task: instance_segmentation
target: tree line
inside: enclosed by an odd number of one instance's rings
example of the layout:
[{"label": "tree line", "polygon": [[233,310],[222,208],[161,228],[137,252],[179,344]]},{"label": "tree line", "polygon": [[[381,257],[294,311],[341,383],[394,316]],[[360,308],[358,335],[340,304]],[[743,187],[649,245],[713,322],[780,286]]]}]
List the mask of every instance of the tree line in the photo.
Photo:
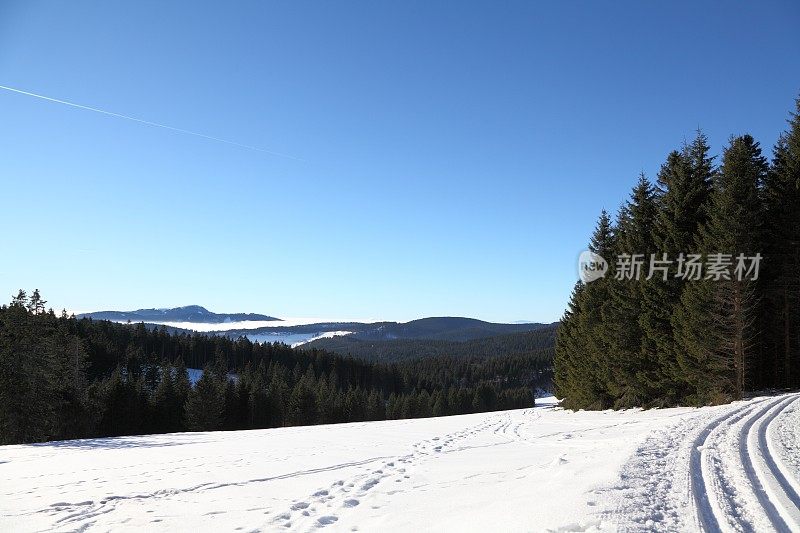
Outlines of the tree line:
[{"label": "tree line", "polygon": [[[669,154],[653,185],[642,175],[614,220],[603,210],[592,236],[589,250],[608,260],[609,272],[595,281],[577,283],[557,333],[555,357],[555,388],[567,407],[591,409],[711,404],[732,401],[753,390],[800,387],[800,98],[786,131],[780,136],[769,162],[751,135],[732,137],[718,162],[711,156],[707,138],[700,131],[692,142]],[[642,253],[646,264],[664,257],[685,259],[694,252],[707,260],[728,260],[728,269],[687,277],[687,264],[677,260],[649,278],[630,279],[622,274],[627,264],[616,259]],[[760,258],[758,275],[735,276],[739,254]]]},{"label": "tree line", "polygon": [[[503,357],[433,357],[390,364],[365,361],[315,349],[304,351],[281,344],[255,343],[247,339],[184,333],[172,334],[165,329],[87,319],[46,311],[46,303],[36,289],[30,296],[23,290],[7,305],[0,306],[0,443],[5,444],[106,436],[114,436],[185,431],[252,429],[300,425],[436,416],[528,407],[534,404],[533,390],[545,383],[552,360],[539,352]],[[201,377],[192,385],[187,367],[203,369]]]},{"label": "tree line", "polygon": [[318,348],[342,354],[346,354],[371,361],[394,362],[422,357],[451,356],[474,357],[501,356],[513,354],[528,354],[541,351],[543,358],[552,361],[555,336],[557,324],[552,324],[532,331],[495,335],[488,337],[463,341],[424,339],[365,340],[349,336],[337,336],[315,340],[307,344],[307,347]]}]

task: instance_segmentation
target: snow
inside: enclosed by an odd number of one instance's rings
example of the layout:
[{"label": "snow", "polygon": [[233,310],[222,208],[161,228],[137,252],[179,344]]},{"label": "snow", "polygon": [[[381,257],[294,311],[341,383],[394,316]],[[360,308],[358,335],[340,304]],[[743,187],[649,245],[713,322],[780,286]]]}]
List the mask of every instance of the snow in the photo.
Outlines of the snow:
[{"label": "snow", "polygon": [[354,332],[348,331],[327,331],[329,332],[324,332],[311,337],[306,340],[295,342],[290,346],[293,348],[306,344],[319,339],[328,338],[332,338],[338,336],[342,336],[350,334]]},{"label": "snow", "polygon": [[[189,382],[193,387],[201,378],[203,373],[203,369],[187,368],[187,374]],[[238,379],[238,374],[234,373],[227,373],[227,379],[236,382]]]},{"label": "snow", "polygon": [[619,482],[605,491],[610,514],[626,530],[683,531],[690,530],[721,531],[800,531],[800,499],[792,488],[797,482],[797,477],[782,467],[776,453],[775,420],[789,409],[796,409],[800,394],[794,394],[762,397],[717,407],[700,409],[676,418],[675,422],[652,433],[637,449],[621,470]]},{"label": "snow", "polygon": [[[789,479],[800,480],[800,402],[795,402],[779,416],[774,427],[774,433],[771,442],[775,443],[780,462],[787,471]],[[796,487],[800,493],[800,485]]]},{"label": "snow", "polygon": [[318,339],[350,334],[350,331],[323,331],[321,332],[309,332],[305,333],[287,332],[264,332],[247,334],[246,336],[251,342],[268,343],[273,343],[278,342],[286,344],[294,348],[300,346]]},{"label": "snow", "polygon": [[187,373],[189,382],[193,386],[199,381],[202,376],[203,369],[187,368]]},{"label": "snow", "polygon": [[[723,520],[710,530],[773,530],[782,524],[795,531],[800,523],[791,523],[791,510],[780,514],[780,494],[789,486],[777,478],[787,474],[797,483],[799,395],[782,395],[715,407],[591,412],[560,410],[553,398],[540,399],[536,408],[437,418],[231,432],[190,433],[59,442],[36,445],[0,447],[0,531],[61,530],[221,530],[305,531],[325,528],[334,531],[458,531],[697,530],[699,520]],[[778,513],[763,505],[747,472],[752,469],[757,481],[769,471],[778,484],[764,478],[774,496],[767,499]]]}]

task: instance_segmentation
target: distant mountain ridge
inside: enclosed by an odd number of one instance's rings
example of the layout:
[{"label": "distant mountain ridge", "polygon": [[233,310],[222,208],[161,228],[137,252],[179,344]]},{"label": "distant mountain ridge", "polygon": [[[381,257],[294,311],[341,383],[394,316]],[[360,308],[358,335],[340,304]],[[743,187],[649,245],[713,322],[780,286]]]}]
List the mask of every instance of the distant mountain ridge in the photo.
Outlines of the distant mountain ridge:
[{"label": "distant mountain ridge", "polygon": [[[309,348],[324,348],[345,355],[349,354],[375,360],[401,360],[416,355],[442,354],[530,352],[534,348],[529,340],[534,337],[513,337],[542,331],[545,339],[554,325],[538,323],[497,323],[462,317],[428,317],[402,323],[389,321],[371,322],[333,321],[299,324],[263,315],[247,313],[218,314],[196,305],[168,309],[142,309],[134,311],[105,311],[82,314],[78,317],[119,322],[143,323],[149,328],[164,328],[175,334],[201,332],[205,335],[217,335],[235,339],[244,336],[254,342],[278,342],[294,346],[310,343]],[[535,349],[552,347],[552,340],[543,343],[535,342]],[[234,322],[233,329],[223,326]]]},{"label": "distant mountain ridge", "polygon": [[543,324],[530,323],[520,324],[510,324],[486,322],[477,319],[458,317],[429,317],[402,323],[385,323],[375,328],[354,333],[351,337],[361,340],[436,340],[457,341],[461,342],[489,337],[497,335],[527,332],[541,328]]},{"label": "distant mountain ridge", "polygon": [[214,313],[199,305],[190,305],[186,306],[164,309],[142,309],[131,311],[103,311],[79,314],[76,318],[88,318],[121,322],[149,322],[158,323],[169,322],[219,324],[230,322],[257,321],[276,321],[280,323],[280,319],[266,315],[251,313]]}]

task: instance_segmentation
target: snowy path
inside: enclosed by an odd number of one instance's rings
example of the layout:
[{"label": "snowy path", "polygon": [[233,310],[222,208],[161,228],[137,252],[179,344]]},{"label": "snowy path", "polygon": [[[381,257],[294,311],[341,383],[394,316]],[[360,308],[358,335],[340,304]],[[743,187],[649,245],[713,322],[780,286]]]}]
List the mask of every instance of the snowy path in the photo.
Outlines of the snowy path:
[{"label": "snowy path", "polygon": [[692,530],[703,531],[800,531],[800,504],[797,473],[787,462],[787,457],[795,458],[800,451],[799,442],[787,453],[787,445],[797,435],[786,430],[776,439],[775,422],[800,405],[800,394],[791,394],[740,402],[731,405],[698,410],[697,414],[651,435],[623,468],[621,482],[610,490],[609,495],[618,505],[606,515],[611,519],[618,519],[622,530],[658,531]]},{"label": "snowy path", "polygon": [[308,531],[322,529],[334,531],[484,531],[488,530],[535,531],[621,530],[626,531],[800,531],[798,504],[800,460],[800,394],[761,398],[713,408],[584,412],[572,413],[549,405],[523,410],[439,418],[253,431],[177,434],[0,447],[0,531],[125,531],[129,530]]},{"label": "snowy path", "polygon": [[[700,469],[694,470],[692,479],[697,509],[697,523],[704,531],[770,529],[778,531],[788,531],[800,529],[800,499],[786,476],[786,470],[781,468],[774,458],[767,441],[767,429],[779,413],[796,400],[796,396],[758,402],[754,405],[742,408],[709,425],[704,432],[708,434],[701,445],[693,450],[693,464],[701,465]],[[723,446],[725,437],[738,439],[738,456],[729,453],[731,448]],[[747,492],[739,498],[748,502],[739,512],[737,492]],[[746,474],[746,482],[740,477],[736,480],[736,474],[741,471]]]}]

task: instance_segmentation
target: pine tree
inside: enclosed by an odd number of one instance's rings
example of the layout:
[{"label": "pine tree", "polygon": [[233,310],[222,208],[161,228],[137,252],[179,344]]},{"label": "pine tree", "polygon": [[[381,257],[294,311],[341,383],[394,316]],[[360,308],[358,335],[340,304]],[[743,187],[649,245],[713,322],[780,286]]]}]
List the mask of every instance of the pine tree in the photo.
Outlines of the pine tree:
[{"label": "pine tree", "polygon": [[417,398],[417,409],[416,416],[421,418],[430,417],[432,413],[432,406],[431,397],[427,390],[422,390],[419,394]]},{"label": "pine tree", "polygon": [[[591,404],[595,396],[590,389],[583,387],[591,383],[588,374],[582,371],[583,353],[580,327],[582,296],[585,285],[578,281],[573,289],[567,309],[561,319],[557,332],[555,344],[554,369],[554,394],[563,400],[566,407],[577,408]],[[455,396],[455,391],[451,389],[450,394],[450,404],[455,405],[457,400]]]},{"label": "pine tree", "polygon": [[789,131],[783,134],[774,148],[772,165],[765,181],[764,191],[765,221],[765,245],[764,274],[765,296],[761,323],[764,331],[764,353],[773,355],[770,373],[774,386],[800,388],[800,206],[800,131],[800,98],[798,98],[789,122]]},{"label": "pine tree", "polygon": [[386,416],[387,420],[392,420],[400,418],[401,414],[401,410],[402,406],[401,401],[395,394],[396,393],[391,393],[387,401]]},{"label": "pine tree", "polygon": [[174,369],[174,381],[173,385],[175,397],[175,407],[172,413],[173,419],[170,426],[176,428],[171,431],[180,431],[186,428],[186,419],[185,408],[191,388],[187,369],[182,359],[179,359]]},{"label": "pine tree", "polygon": [[[578,404],[584,408],[607,408],[613,404],[613,397],[609,390],[613,381],[613,369],[608,358],[608,347],[604,337],[603,315],[611,304],[609,293],[609,278],[605,277],[586,284],[581,290],[576,292],[580,299],[573,312],[577,320],[572,332],[575,338],[571,346],[575,350],[571,357],[572,364],[569,370],[572,391],[582,390]],[[608,260],[612,255],[615,248],[614,239],[614,230],[608,213],[603,210],[591,239],[589,247],[590,251]]]},{"label": "pine tree", "polygon": [[644,264],[640,271],[629,280],[626,275],[619,279],[610,276],[615,270],[610,271],[607,283],[610,302],[603,308],[602,321],[603,327],[602,334],[607,350],[607,358],[611,371],[609,377],[609,391],[614,400],[614,406],[620,408],[644,405],[660,395],[656,384],[657,361],[655,355],[643,346],[643,333],[638,321],[642,312],[643,284],[649,271],[648,262],[655,251],[652,235],[652,229],[657,213],[655,190],[644,175],[640,175],[639,180],[628,201],[620,210],[616,227],[616,236],[614,240],[615,256],[621,257],[625,254],[633,259],[639,257]]},{"label": "pine tree", "polygon": [[266,371],[262,362],[254,373],[248,392],[248,408],[249,414],[248,427],[256,429],[271,427],[271,408],[269,394],[266,381]]},{"label": "pine tree", "polygon": [[313,366],[309,365],[305,374],[299,379],[289,395],[287,410],[287,422],[291,425],[313,425],[319,423],[319,407],[316,392],[316,381],[313,369]]},{"label": "pine tree", "polygon": [[155,414],[155,427],[157,432],[162,433],[180,430],[176,423],[176,411],[179,407],[176,397],[174,384],[175,382],[174,369],[168,362],[164,361],[160,367],[158,383],[153,394],[153,407]]},{"label": "pine tree", "polygon": [[271,379],[267,391],[269,416],[269,427],[281,427],[287,423],[287,406],[289,393],[287,383],[284,375],[276,372]]},{"label": "pine tree", "polygon": [[129,376],[123,368],[117,367],[106,380],[101,383],[98,393],[102,411],[100,422],[100,434],[107,436],[116,436],[137,434],[141,426],[141,414],[138,404],[139,400],[135,384],[129,381]]},{"label": "pine tree", "polygon": [[45,305],[47,302],[41,297],[39,289],[35,289],[28,302],[28,309],[31,314],[36,315],[43,314],[45,311]]},{"label": "pine tree", "polygon": [[57,363],[56,367],[57,377],[56,383],[59,390],[60,400],[57,405],[55,420],[56,429],[54,438],[61,440],[81,438],[94,434],[99,415],[97,407],[90,401],[88,390],[88,381],[86,375],[86,363],[87,355],[85,351],[83,341],[69,331],[68,324],[74,323],[74,319],[68,319],[64,314],[64,319],[58,324],[54,336],[51,340]]},{"label": "pine tree", "polygon": [[12,300],[10,306],[13,308],[18,308],[27,309],[29,301],[26,290],[20,289],[17,295],[12,297]]},{"label": "pine tree", "polygon": [[240,416],[239,409],[240,407],[236,384],[233,379],[226,379],[222,385],[223,389],[223,418],[222,429],[229,430],[244,429],[244,427],[239,425]]},{"label": "pine tree", "polygon": [[[715,172],[706,136],[699,131],[696,138],[680,152],[673,151],[658,173],[658,210],[653,230],[653,242],[658,254],[667,254],[667,258],[674,261],[681,256],[696,253],[699,230],[708,219],[710,204],[712,181]],[[678,363],[672,320],[674,310],[680,299],[685,283],[677,274],[677,264],[669,269],[666,281],[656,276],[642,283],[642,311],[638,322],[643,332],[642,353],[657,357],[658,371],[648,378],[657,391],[660,405],[673,405],[682,401],[689,392],[686,376]]]},{"label": "pine tree", "polygon": [[32,442],[48,440],[58,433],[58,417],[63,399],[61,392],[64,377],[60,371],[59,353],[61,348],[54,337],[55,331],[47,315],[35,315],[29,310],[28,301],[25,291],[20,290],[17,296],[2,317],[1,327],[5,334],[0,337],[0,443]]},{"label": "pine tree", "polygon": [[[611,303],[609,290],[610,278],[604,277],[586,284],[578,282],[573,291],[569,304],[557,332],[555,355],[555,382],[556,394],[564,398],[566,407],[581,409],[601,409],[609,407],[613,404],[614,369],[608,354],[607,331],[608,324],[603,323],[603,314],[609,315]],[[589,244],[589,250],[607,260],[612,257],[615,249],[614,232],[608,213],[603,209]]]},{"label": "pine tree", "polygon": [[482,382],[475,388],[472,405],[473,412],[484,412],[494,410],[497,404],[497,394],[493,386],[486,382]]},{"label": "pine tree", "polygon": [[366,409],[367,413],[367,420],[373,421],[382,420],[386,419],[384,401],[382,397],[378,392],[373,390],[368,396]]},{"label": "pine tree", "polygon": [[201,377],[189,394],[186,404],[186,420],[187,428],[191,431],[212,431],[220,428],[223,420],[224,408],[224,398],[219,381],[215,372],[211,366],[205,366]]},{"label": "pine tree", "polygon": [[443,416],[450,414],[450,407],[448,403],[448,395],[446,391],[437,391],[434,396],[433,403],[432,416],[436,417]]},{"label": "pine tree", "polygon": [[[741,397],[748,385],[747,378],[758,348],[756,321],[758,314],[758,284],[744,275],[737,275],[731,263],[728,274],[720,279],[710,278],[711,274],[707,272],[703,280],[689,282],[685,288],[672,321],[678,343],[677,359],[693,393],[690,398],[698,403],[719,402]],[[763,238],[762,223],[763,219],[760,192],[768,167],[757,142],[749,134],[733,139],[724,154],[721,168],[715,179],[709,222],[701,229],[699,243],[708,260],[718,254],[727,254],[728,261],[735,262],[739,253],[750,258],[759,252]]]}]

